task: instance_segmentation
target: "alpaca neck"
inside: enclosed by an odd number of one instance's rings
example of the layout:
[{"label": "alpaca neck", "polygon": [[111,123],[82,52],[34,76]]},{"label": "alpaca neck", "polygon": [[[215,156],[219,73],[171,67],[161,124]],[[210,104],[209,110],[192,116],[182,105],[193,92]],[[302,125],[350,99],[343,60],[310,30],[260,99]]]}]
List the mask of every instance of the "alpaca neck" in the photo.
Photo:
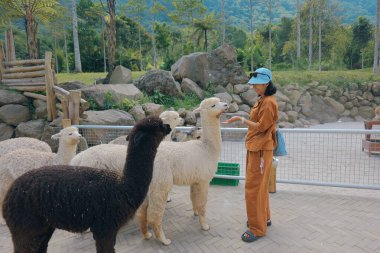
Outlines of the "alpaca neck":
[{"label": "alpaca neck", "polygon": [[157,150],[158,145],[155,144],[154,141],[146,141],[137,146],[133,146],[133,144],[129,143],[126,162],[123,173],[122,180],[121,182],[124,188],[123,190],[127,198],[130,205],[137,209],[141,204],[147,194],[152,177],[153,171],[154,160]]},{"label": "alpaca neck", "polygon": [[202,112],[201,114],[202,134],[201,141],[210,146],[218,154],[220,153],[221,149],[222,142],[220,124],[219,118],[215,116],[209,115],[205,112]]},{"label": "alpaca neck", "polygon": [[73,159],[76,154],[77,150],[77,144],[71,145],[67,143],[62,140],[59,141],[59,146],[56,158],[54,162],[54,164],[59,165],[68,165],[72,159]]}]

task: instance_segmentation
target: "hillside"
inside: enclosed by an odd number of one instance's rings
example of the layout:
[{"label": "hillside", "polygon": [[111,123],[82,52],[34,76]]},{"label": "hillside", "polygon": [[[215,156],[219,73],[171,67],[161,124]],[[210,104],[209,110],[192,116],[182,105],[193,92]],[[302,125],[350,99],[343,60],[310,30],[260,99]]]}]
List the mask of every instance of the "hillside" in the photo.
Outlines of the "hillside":
[{"label": "hillside", "polygon": [[[369,18],[374,22],[375,21],[376,1],[372,0],[330,0],[328,1],[337,3],[339,7],[339,11],[338,15],[344,24],[350,24],[356,21],[358,16],[365,16]],[[249,0],[226,0],[225,6],[227,22],[228,24],[237,26],[246,29],[249,27]],[[275,5],[273,8],[273,18],[274,22],[278,22],[282,16],[294,16],[296,12],[296,0],[274,0]],[[260,26],[266,22],[267,22],[267,9],[265,6],[265,0],[254,0],[255,5],[254,10],[254,26]],[[205,5],[209,11],[214,11],[217,13],[221,13],[221,0],[204,0]],[[167,22],[171,22],[167,16],[167,12],[158,15],[158,20]],[[169,13],[172,9],[171,1],[159,0],[162,4],[166,6]],[[122,5],[129,0],[119,0],[118,4]],[[146,18],[144,24],[150,21]],[[148,4],[150,4],[152,0],[147,0]],[[305,1],[301,0],[301,4]]]}]

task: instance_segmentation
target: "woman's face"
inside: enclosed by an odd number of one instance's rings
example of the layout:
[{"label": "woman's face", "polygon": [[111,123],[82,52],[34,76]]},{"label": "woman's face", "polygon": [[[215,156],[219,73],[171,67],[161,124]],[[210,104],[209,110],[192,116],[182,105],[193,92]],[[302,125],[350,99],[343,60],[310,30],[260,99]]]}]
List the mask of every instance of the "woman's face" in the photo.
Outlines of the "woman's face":
[{"label": "woman's face", "polygon": [[256,95],[263,96],[264,94],[266,89],[269,84],[268,83],[266,84],[256,84],[252,85],[252,89],[254,89],[254,91],[258,94]]}]

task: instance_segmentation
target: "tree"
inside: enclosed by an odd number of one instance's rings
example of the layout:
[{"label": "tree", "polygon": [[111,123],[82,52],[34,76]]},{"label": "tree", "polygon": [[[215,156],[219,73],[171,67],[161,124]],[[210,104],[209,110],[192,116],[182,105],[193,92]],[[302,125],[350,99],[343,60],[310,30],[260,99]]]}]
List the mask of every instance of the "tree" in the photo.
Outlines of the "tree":
[{"label": "tree", "polygon": [[157,60],[158,62],[157,55],[156,36],[154,26],[155,28],[156,18],[156,14],[162,11],[166,10],[163,5],[162,5],[156,0],[152,0],[152,4],[150,8],[150,13],[152,18],[151,23],[152,21],[152,36],[153,54],[153,64],[155,69],[157,69]]},{"label": "tree", "polygon": [[55,7],[59,3],[55,0],[3,0],[3,7],[11,12],[12,16],[22,17],[25,22],[25,27],[27,38],[27,46],[30,59],[37,59],[39,56],[37,39],[38,23],[38,19],[46,23],[50,18],[54,18],[56,12]]},{"label": "tree", "polygon": [[[116,12],[115,8],[116,4],[116,0],[107,0],[107,6],[104,5],[103,0],[100,0],[100,2],[107,15],[104,19],[106,27],[107,40],[108,64],[108,73],[107,77],[111,77],[110,76],[113,71],[115,67],[115,63],[116,35]],[[108,79],[110,78],[105,78]]]},{"label": "tree", "polygon": [[269,54],[268,58],[269,64],[269,69],[271,69],[272,59],[272,9],[273,5],[272,0],[267,0],[266,3],[268,11],[268,20],[269,38]]},{"label": "tree", "polygon": [[361,55],[361,67],[364,68],[364,50],[368,44],[372,36],[372,26],[370,22],[367,18],[362,17],[358,17],[358,22],[354,24],[353,29],[353,34],[352,41],[353,47],[352,45],[353,50],[354,50]]},{"label": "tree", "polygon": [[197,38],[197,41],[199,45],[200,38],[204,35],[204,49],[207,53],[208,49],[208,32],[214,31],[219,23],[217,19],[216,20],[215,15],[213,12],[203,17],[205,18],[195,20],[194,23],[194,30],[195,28],[194,34]]},{"label": "tree", "polygon": [[380,72],[379,63],[379,34],[380,16],[380,0],[377,0],[376,12],[376,16],[375,35],[375,43],[374,52],[373,71],[374,73],[378,73]]},{"label": "tree", "polygon": [[75,72],[82,72],[82,68],[80,55],[80,51],[78,35],[78,22],[77,15],[76,0],[73,0],[71,1],[72,5],[72,15],[73,35],[74,48],[75,68]]},{"label": "tree", "polygon": [[221,20],[222,26],[222,46],[225,43],[226,33],[225,16],[225,0],[222,0],[222,22]]},{"label": "tree", "polygon": [[250,48],[251,68],[251,72],[253,72],[253,53],[254,41],[253,24],[253,0],[249,0],[249,5],[250,9],[249,14],[250,12]]},{"label": "tree", "polygon": [[313,7],[314,3],[313,0],[309,0],[309,44],[308,49],[309,47],[308,62],[308,70],[312,69],[311,68],[312,63],[313,49]]},{"label": "tree", "polygon": [[300,20],[300,5],[299,0],[297,0],[296,8],[297,12],[296,17],[297,41],[297,59],[300,59],[301,55],[301,37]]},{"label": "tree", "polygon": [[244,49],[247,43],[247,38],[248,40],[247,33],[243,30],[233,26],[227,26],[226,29],[226,41],[231,44],[237,48]]}]

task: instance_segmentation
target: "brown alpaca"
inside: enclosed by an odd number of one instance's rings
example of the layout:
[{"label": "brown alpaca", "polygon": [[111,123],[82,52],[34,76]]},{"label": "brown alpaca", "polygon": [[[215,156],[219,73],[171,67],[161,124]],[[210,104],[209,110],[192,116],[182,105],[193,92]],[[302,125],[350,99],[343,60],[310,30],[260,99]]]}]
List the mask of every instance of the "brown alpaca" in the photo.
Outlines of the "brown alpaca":
[{"label": "brown alpaca", "polygon": [[164,125],[159,117],[149,117],[138,122],[131,132],[125,167],[122,177],[109,171],[87,167],[61,166],[48,166],[28,172],[17,179],[8,191],[3,204],[3,212],[4,218],[11,232],[15,253],[40,253],[47,252],[48,243],[53,233],[56,228],[74,232],[83,232],[90,229],[96,242],[97,253],[108,253],[115,252],[114,247],[118,230],[133,217],[136,211],[146,196],[152,176],[154,160],[159,144],[171,130],[168,125]]}]

